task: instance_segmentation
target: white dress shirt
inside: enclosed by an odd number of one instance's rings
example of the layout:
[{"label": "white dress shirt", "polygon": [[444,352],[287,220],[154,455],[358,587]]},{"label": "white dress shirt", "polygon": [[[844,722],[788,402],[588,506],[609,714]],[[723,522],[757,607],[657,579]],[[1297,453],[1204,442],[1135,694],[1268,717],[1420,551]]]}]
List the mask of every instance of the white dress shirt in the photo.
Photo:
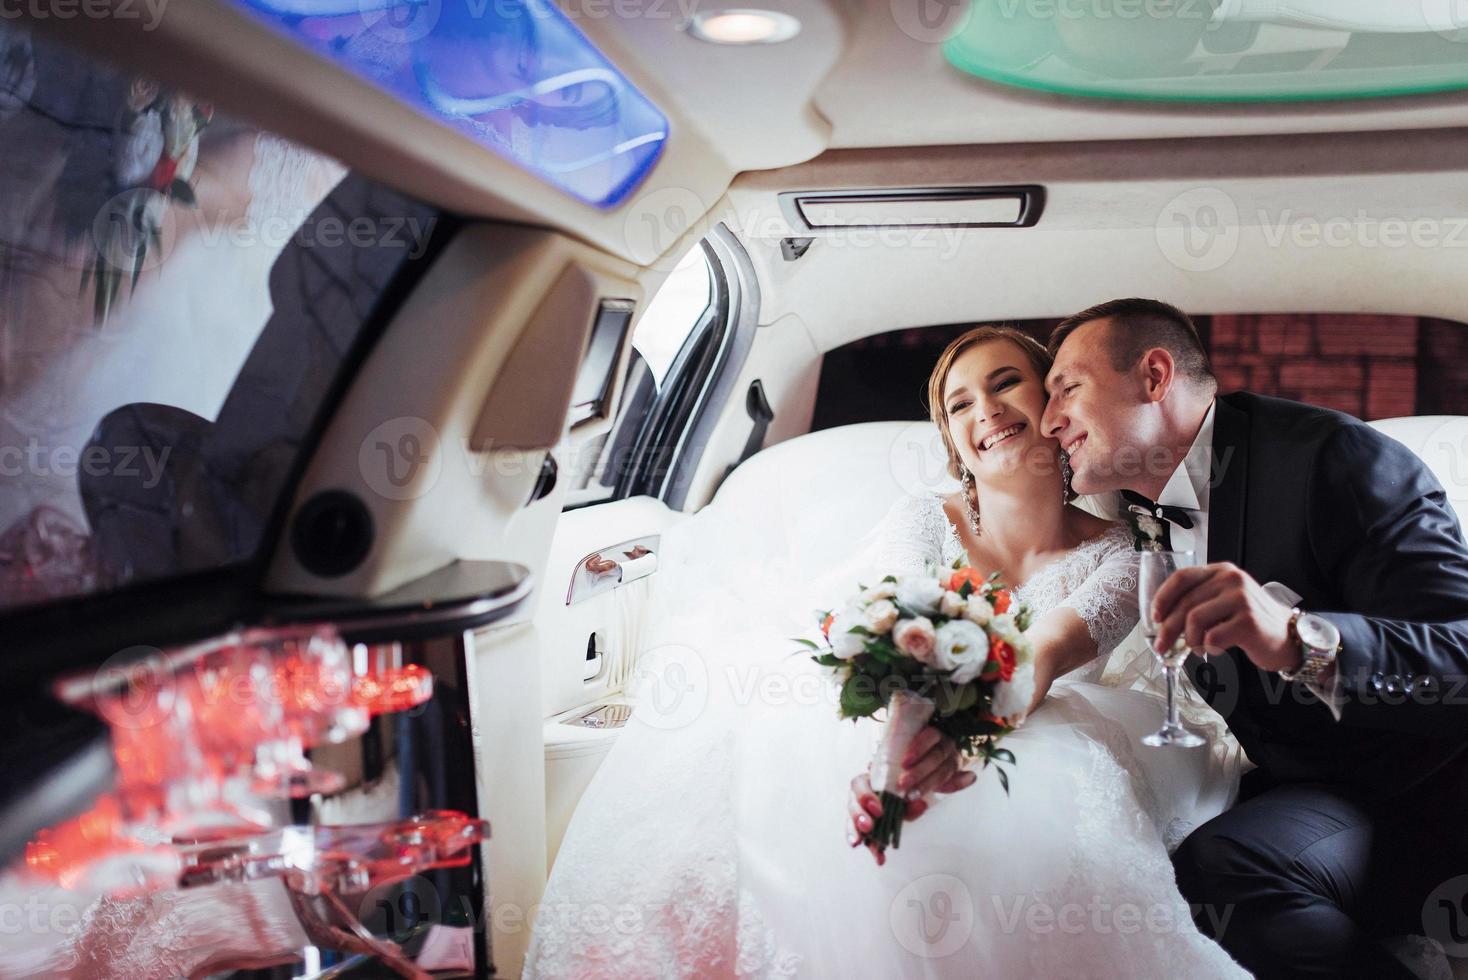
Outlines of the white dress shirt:
[{"label": "white dress shirt", "polygon": [[1170,530],[1170,541],[1174,551],[1193,551],[1195,564],[1200,566],[1208,563],[1208,509],[1211,495],[1213,434],[1216,403],[1211,403],[1192,444],[1183,459],[1173,471],[1157,500],[1159,504],[1185,508],[1192,512],[1193,526],[1190,530],[1174,524]]}]

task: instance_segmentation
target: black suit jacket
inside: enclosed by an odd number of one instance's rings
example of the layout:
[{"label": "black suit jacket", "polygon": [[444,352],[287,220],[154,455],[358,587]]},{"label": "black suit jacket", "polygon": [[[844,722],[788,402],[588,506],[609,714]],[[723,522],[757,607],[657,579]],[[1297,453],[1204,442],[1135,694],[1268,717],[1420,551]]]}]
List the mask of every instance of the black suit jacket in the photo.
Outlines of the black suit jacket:
[{"label": "black suit jacket", "polygon": [[1223,714],[1242,746],[1271,782],[1319,781],[1351,784],[1381,799],[1420,789],[1462,801],[1468,768],[1468,549],[1440,484],[1412,451],[1350,415],[1244,392],[1218,397],[1214,423],[1212,484],[1209,503],[1208,560],[1234,562],[1260,582],[1278,581],[1302,596],[1300,607],[1323,615],[1340,629],[1344,644],[1336,665],[1346,699],[1340,722],[1305,688],[1257,668],[1237,649],[1205,662],[1191,657],[1188,669],[1201,693]]}]

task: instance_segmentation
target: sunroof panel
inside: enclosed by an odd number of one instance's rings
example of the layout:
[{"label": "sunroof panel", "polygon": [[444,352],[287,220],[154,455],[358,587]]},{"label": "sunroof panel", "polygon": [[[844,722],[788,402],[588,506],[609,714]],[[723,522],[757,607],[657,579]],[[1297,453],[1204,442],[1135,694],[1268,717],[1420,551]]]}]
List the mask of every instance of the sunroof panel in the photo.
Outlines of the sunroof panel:
[{"label": "sunroof panel", "polygon": [[669,131],[666,117],[602,55],[560,10],[546,0],[234,0],[237,4],[320,55],[343,66],[581,200],[600,207],[616,206],[647,174],[658,160]]},{"label": "sunroof panel", "polygon": [[1468,89],[1468,0],[972,0],[966,15],[943,47],[952,65],[981,78],[1048,92],[1114,98],[1177,101],[1276,101],[1363,98]]}]

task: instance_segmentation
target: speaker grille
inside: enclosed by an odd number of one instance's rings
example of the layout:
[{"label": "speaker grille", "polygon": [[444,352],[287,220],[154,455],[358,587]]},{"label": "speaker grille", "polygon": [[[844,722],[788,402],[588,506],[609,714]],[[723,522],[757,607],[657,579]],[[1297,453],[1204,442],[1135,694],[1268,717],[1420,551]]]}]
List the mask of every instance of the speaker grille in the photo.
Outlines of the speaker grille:
[{"label": "speaker grille", "polygon": [[369,509],[355,494],[341,490],[327,490],[314,495],[297,511],[292,528],[292,546],[298,560],[309,572],[322,577],[337,577],[348,573],[360,565],[370,551],[374,535],[373,521]]}]

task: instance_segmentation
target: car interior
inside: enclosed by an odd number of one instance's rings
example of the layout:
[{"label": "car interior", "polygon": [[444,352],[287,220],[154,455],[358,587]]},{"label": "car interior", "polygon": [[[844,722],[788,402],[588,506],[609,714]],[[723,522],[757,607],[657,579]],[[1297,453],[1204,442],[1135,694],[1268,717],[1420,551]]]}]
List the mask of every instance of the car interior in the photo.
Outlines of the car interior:
[{"label": "car interior", "polygon": [[[635,710],[639,672],[694,625],[678,601],[689,582],[808,581],[857,542],[901,492],[952,485],[924,397],[928,369],[946,342],[974,323],[1014,323],[1041,339],[1064,316],[1114,296],[1158,297],[1196,317],[1222,385],[1318,403],[1364,418],[1424,459],[1461,516],[1468,508],[1468,16],[1449,5],[1206,0],[1131,19],[1097,3],[783,0],[769,11],[721,10],[684,0],[563,1],[177,0],[164,6],[19,4],[0,21],[0,520],[0,629],[6,666],[0,760],[0,903],[70,893],[117,903],[210,881],[252,900],[279,909],[282,866],[302,928],[281,924],[276,954],[219,941],[197,974],[271,969],[270,976],[411,975],[413,957],[456,975],[519,977],[546,880],[578,803]],[[118,714],[185,700],[184,672],[260,629],[304,662],[338,638],[358,708],[327,724],[317,703],[269,731],[275,769],[207,727],[201,708],[156,746]],[[176,792],[232,760],[285,787],[262,803]],[[390,825],[413,842],[408,884],[352,850],[347,827]],[[52,927],[0,954],[0,976],[51,975],[73,933]],[[309,830],[331,874],[267,859]],[[84,960],[92,975],[130,975],[138,944]],[[328,910],[334,874],[355,878],[356,918]],[[1459,935],[1451,967],[1468,977],[1468,943]],[[263,843],[229,846],[244,821]],[[401,822],[451,811],[426,831]],[[137,844],[139,820],[163,835]]]}]

